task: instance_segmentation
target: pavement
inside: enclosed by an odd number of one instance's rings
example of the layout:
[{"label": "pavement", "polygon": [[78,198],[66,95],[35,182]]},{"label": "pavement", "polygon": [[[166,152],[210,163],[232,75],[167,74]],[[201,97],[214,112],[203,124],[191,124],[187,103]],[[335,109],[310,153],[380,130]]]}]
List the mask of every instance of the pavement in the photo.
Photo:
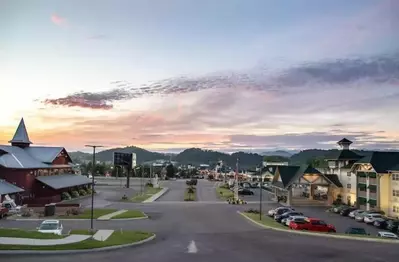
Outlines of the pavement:
[{"label": "pavement", "polygon": [[[208,204],[218,201],[216,194],[211,195],[212,182],[199,180],[197,187],[199,193],[198,202],[194,204],[187,203],[181,204],[182,199],[180,194],[186,186],[185,182],[175,181],[168,182],[169,191],[163,198],[167,196],[166,201],[158,201],[151,203],[135,203],[113,202],[110,208],[125,209],[140,209],[148,215],[149,219],[129,221],[94,221],[95,228],[115,230],[136,230],[153,232],[157,234],[156,239],[141,246],[121,249],[110,252],[101,252],[63,256],[51,255],[7,256],[7,262],[22,262],[39,260],[43,262],[80,262],[93,260],[98,262],[115,261],[133,261],[148,262],[161,261],[166,262],[171,261],[176,262],[197,261],[218,262],[222,261],[237,262],[256,260],[260,259],[268,262],[303,261],[360,261],[364,262],[375,261],[385,262],[396,261],[399,255],[398,244],[391,244],[316,237],[292,234],[260,228],[237,214],[237,210],[243,211],[249,208],[258,208],[259,204],[237,206],[225,204]],[[6,221],[0,221],[0,226],[33,228],[38,225],[33,222]],[[90,221],[64,221],[64,228],[85,229],[90,228]],[[268,202],[262,206],[265,211],[274,206]]]},{"label": "pavement", "polygon": [[114,212],[98,217],[97,220],[109,220],[113,217],[124,213],[128,211],[129,210],[119,210]]},{"label": "pavement", "polygon": [[99,241],[105,241],[113,234],[114,230],[99,230],[93,235],[93,239]]}]

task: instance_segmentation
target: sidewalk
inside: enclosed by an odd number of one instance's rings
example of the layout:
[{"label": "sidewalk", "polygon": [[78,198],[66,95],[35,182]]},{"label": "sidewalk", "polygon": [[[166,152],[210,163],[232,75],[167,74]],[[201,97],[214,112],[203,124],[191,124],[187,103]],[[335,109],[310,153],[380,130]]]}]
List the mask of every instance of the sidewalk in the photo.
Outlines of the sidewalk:
[{"label": "sidewalk", "polygon": [[120,210],[118,211],[104,215],[97,218],[97,220],[109,220],[113,217],[119,215],[128,211],[129,210]]},{"label": "sidewalk", "polygon": [[142,203],[150,203],[155,201],[159,198],[169,190],[170,189],[166,187],[164,188],[160,191],[149,198],[143,201]]},{"label": "sidewalk", "polygon": [[0,237],[0,244],[5,245],[22,245],[41,246],[62,245],[67,244],[79,242],[80,242],[88,239],[92,237],[89,235],[71,235],[61,239],[36,239],[22,238],[4,237]]},{"label": "sidewalk", "polygon": [[93,239],[99,241],[105,241],[113,234],[114,230],[99,230],[93,235]]}]

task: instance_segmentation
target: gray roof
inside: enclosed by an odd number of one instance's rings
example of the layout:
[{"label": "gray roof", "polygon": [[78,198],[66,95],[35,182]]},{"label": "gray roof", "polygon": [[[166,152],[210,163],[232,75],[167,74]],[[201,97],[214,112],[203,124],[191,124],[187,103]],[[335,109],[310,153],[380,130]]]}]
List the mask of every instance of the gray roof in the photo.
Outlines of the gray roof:
[{"label": "gray roof", "polygon": [[43,176],[36,177],[37,180],[45,184],[54,189],[60,189],[65,188],[82,185],[91,184],[92,180],[85,176],[81,175],[63,174],[64,175]]},{"label": "gray roof", "polygon": [[13,193],[23,192],[24,190],[12,184],[7,182],[4,180],[0,180],[0,195],[12,194]]},{"label": "gray roof", "polygon": [[13,143],[32,144],[32,143],[29,138],[24,121],[23,117],[20,122],[12,140],[8,142]]},{"label": "gray roof", "polygon": [[29,147],[24,150],[30,155],[41,162],[46,163],[52,163],[54,160],[64,149],[63,147]]}]

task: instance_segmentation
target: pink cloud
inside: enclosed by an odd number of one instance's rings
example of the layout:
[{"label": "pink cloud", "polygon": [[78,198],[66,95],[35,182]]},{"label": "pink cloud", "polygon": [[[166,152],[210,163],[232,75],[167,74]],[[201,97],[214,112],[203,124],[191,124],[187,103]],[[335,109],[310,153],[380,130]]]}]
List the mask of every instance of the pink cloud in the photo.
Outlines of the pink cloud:
[{"label": "pink cloud", "polygon": [[55,25],[60,26],[66,26],[67,24],[67,20],[64,18],[56,14],[52,14],[51,16],[51,20]]}]

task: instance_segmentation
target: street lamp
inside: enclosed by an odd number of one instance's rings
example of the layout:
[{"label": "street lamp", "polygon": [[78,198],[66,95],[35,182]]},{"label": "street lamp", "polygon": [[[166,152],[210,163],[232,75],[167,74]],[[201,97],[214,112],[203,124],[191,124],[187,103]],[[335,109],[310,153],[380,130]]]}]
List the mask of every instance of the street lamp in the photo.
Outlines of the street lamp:
[{"label": "street lamp", "polygon": [[263,162],[259,170],[260,178],[260,192],[259,209],[259,219],[262,220],[262,202],[263,198],[262,195],[263,187],[262,189],[263,183],[262,170]]},{"label": "street lamp", "polygon": [[96,163],[95,160],[96,148],[99,148],[104,146],[98,145],[85,145],[85,147],[89,147],[93,148],[93,154],[92,171],[92,186],[91,203],[91,229],[93,232],[93,225],[94,207],[94,189],[95,179],[94,181],[95,167]]}]

